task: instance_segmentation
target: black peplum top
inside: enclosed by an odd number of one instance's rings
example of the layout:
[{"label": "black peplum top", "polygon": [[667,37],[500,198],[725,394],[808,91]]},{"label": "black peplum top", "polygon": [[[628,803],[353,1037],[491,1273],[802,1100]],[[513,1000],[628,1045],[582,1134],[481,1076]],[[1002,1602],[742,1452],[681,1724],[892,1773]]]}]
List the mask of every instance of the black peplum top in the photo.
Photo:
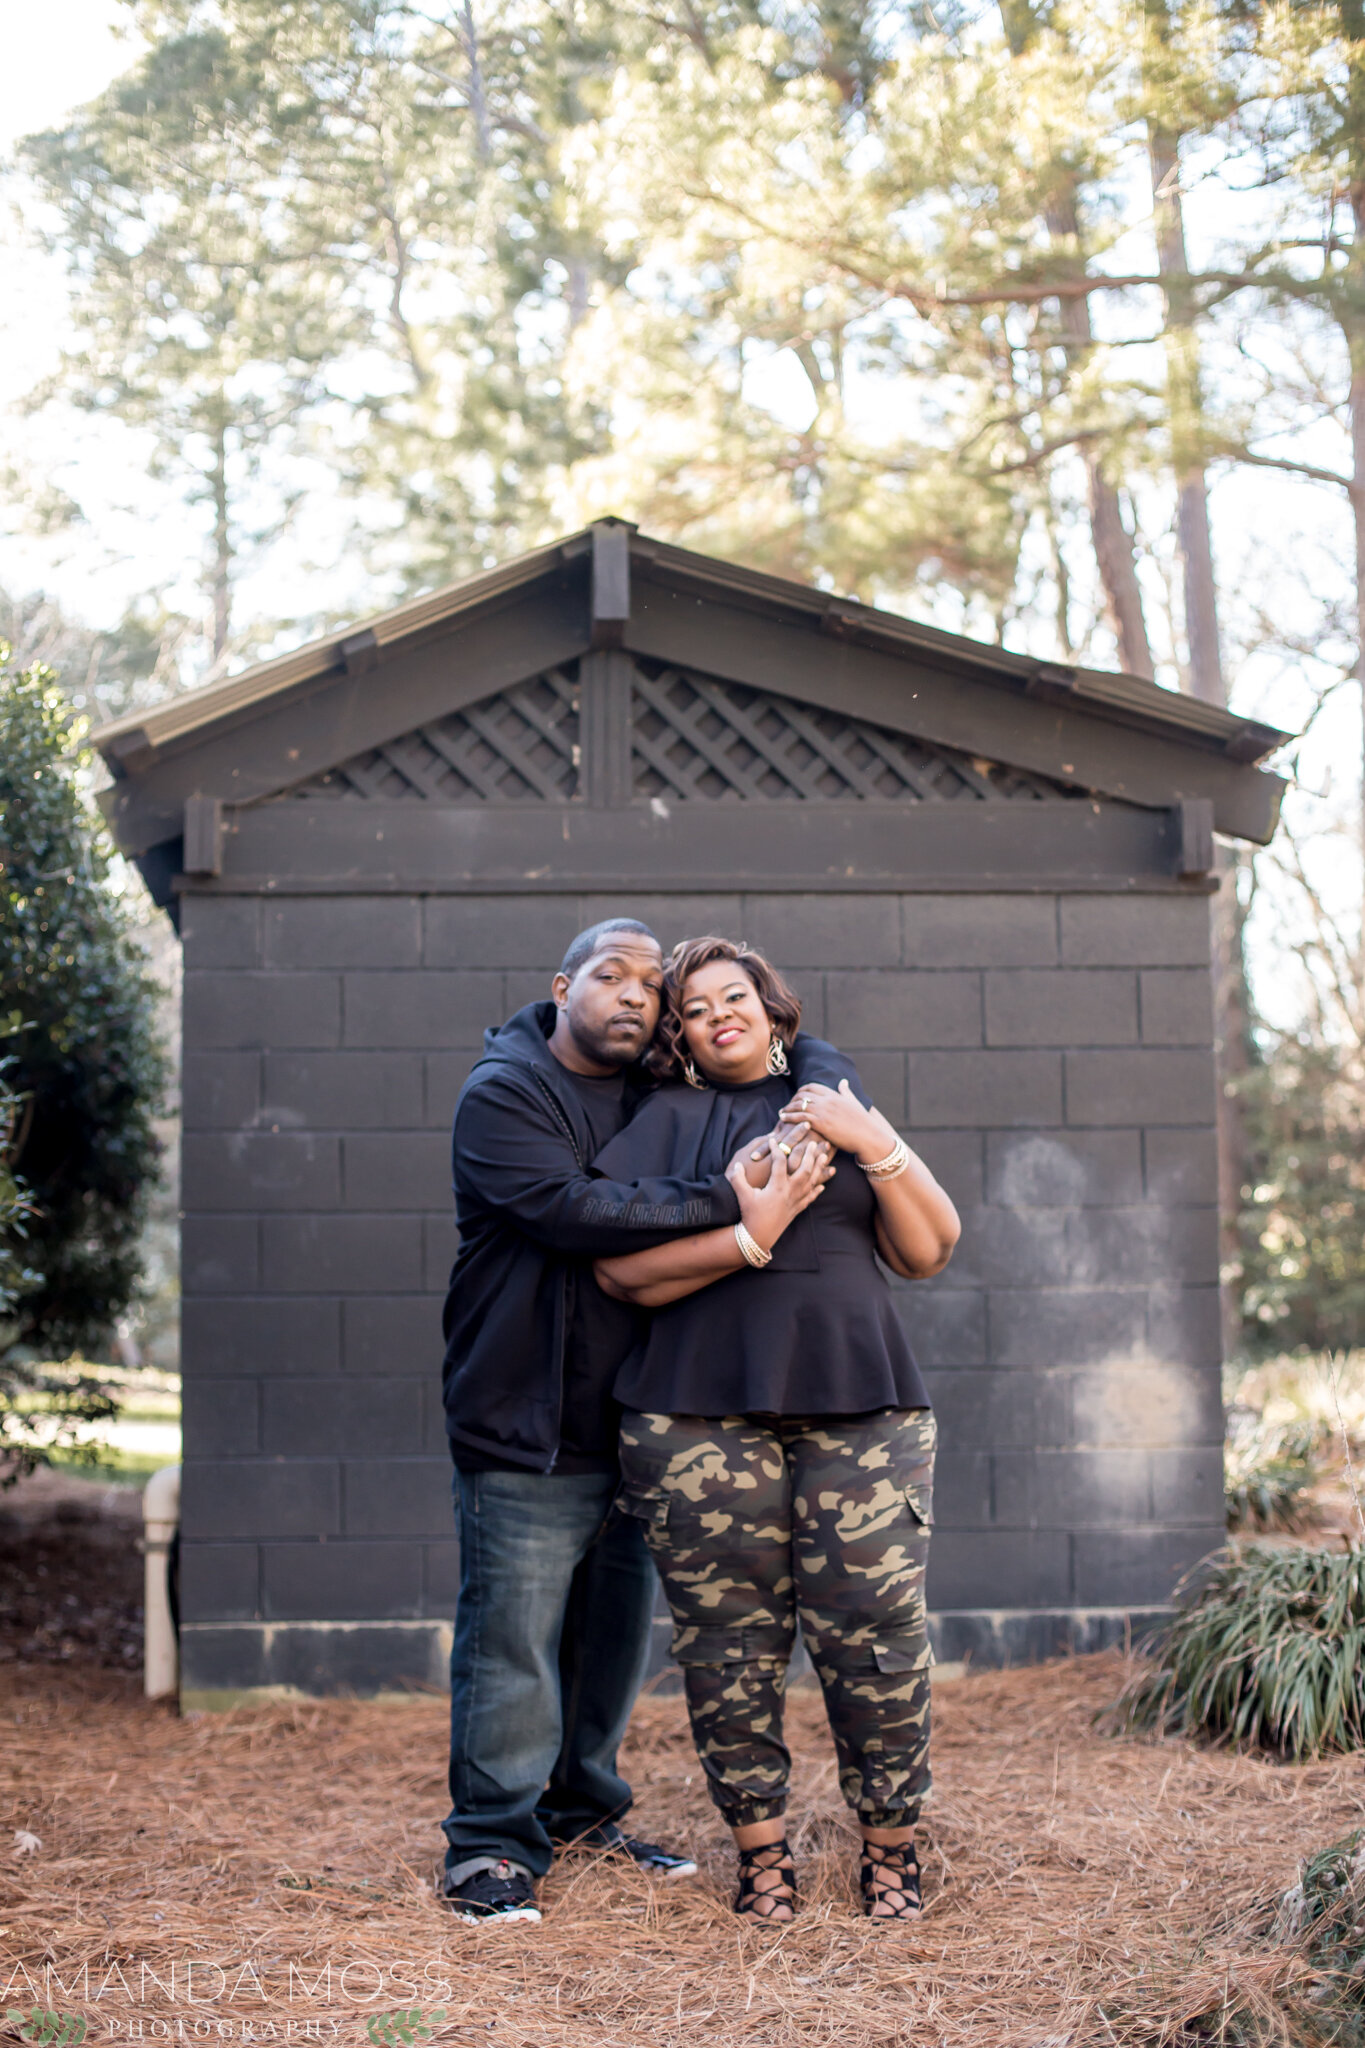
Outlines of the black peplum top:
[{"label": "black peplum top", "polygon": [[[637,1412],[715,1417],[733,1414],[853,1416],[887,1408],[927,1408],[928,1397],[884,1275],[874,1258],[875,1195],[852,1155],[837,1153],[835,1174],[813,1206],[793,1222],[775,1245],[771,1265],[760,1271],[746,1268],[651,1314],[648,1336],[629,1354],[614,1383],[615,1399]],[[618,1181],[663,1174],[698,1180],[722,1170],[742,1145],[770,1131],[793,1090],[791,1078],[779,1077],[732,1088],[693,1089],[682,1083],[660,1088],[594,1160],[595,1169]],[[842,1063],[860,1100],[868,1101],[851,1062]]]}]

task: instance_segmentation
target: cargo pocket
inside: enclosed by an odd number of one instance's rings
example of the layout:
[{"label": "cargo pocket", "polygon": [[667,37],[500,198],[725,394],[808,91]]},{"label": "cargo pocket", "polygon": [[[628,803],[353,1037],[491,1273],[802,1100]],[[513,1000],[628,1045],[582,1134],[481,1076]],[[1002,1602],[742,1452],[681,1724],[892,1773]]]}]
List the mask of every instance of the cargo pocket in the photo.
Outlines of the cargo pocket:
[{"label": "cargo pocket", "polygon": [[933,1527],[933,1481],[907,1483],[903,1489],[905,1499],[916,1524],[927,1530]]}]

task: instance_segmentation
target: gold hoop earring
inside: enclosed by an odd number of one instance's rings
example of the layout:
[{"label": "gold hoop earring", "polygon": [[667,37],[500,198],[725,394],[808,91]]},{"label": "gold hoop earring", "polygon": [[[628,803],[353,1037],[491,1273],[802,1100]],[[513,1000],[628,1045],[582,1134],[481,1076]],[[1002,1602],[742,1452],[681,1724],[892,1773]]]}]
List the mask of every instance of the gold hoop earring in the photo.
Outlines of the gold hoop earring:
[{"label": "gold hoop earring", "polygon": [[785,1048],[780,1037],[775,1032],[771,1035],[767,1058],[767,1069],[770,1074],[776,1076],[785,1076],[790,1071]]},{"label": "gold hoop earring", "polygon": [[686,1081],[693,1088],[704,1091],[708,1084],[702,1079],[693,1061],[689,1056],[682,1061],[683,1074]]}]

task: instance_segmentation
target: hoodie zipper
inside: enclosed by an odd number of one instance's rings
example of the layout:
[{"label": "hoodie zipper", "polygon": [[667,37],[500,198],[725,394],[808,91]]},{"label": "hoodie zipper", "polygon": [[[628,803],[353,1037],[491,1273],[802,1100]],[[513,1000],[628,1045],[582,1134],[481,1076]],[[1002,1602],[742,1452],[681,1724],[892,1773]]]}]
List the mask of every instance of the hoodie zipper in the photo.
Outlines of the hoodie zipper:
[{"label": "hoodie zipper", "polygon": [[[556,1416],[555,1447],[545,1471],[547,1477],[553,1472],[561,1446],[567,1340],[568,1335],[567,1292],[568,1275],[566,1271],[561,1278],[561,1326],[558,1380],[558,1403]],[[560,1104],[541,1074],[533,1066],[530,1072],[549,1105],[552,1114],[568,1139],[575,1160],[581,1171],[586,1169],[573,1129]]]}]

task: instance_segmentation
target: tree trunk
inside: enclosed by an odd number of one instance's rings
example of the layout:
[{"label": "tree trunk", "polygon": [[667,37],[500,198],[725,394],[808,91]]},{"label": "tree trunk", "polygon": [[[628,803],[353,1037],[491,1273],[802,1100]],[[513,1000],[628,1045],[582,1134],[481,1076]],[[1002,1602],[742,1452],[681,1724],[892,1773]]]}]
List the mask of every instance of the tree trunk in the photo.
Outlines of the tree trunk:
[{"label": "tree trunk", "polygon": [[226,473],[226,428],[220,424],[215,434],[210,480],[210,491],[214,517],[211,569],[212,633],[212,657],[215,666],[224,653],[230,633],[232,559],[228,488]]},{"label": "tree trunk", "polygon": [[1179,139],[1149,123],[1149,149],[1159,271],[1164,283],[1168,408],[1177,497],[1177,537],[1181,563],[1191,693],[1212,704],[1224,705],[1225,699],[1206,486],[1201,443],[1202,410],[1197,343],[1188,286],[1188,267],[1179,184]]},{"label": "tree trunk", "polygon": [[[1098,453],[1090,452],[1086,460],[1092,540],[1105,595],[1107,609],[1118,643],[1123,670],[1151,680],[1154,673],[1131,538],[1123,524],[1117,488],[1105,479]],[[1089,327],[1088,308],[1083,301],[1077,303]]]},{"label": "tree trunk", "polygon": [[[1131,538],[1123,523],[1117,488],[1106,478],[1099,451],[1088,446],[1085,455],[1092,543],[1109,619],[1118,644],[1122,669],[1150,680],[1154,671]],[[1015,57],[1023,56],[1037,31],[1042,11],[1038,0],[999,0],[1002,24],[1008,46]],[[1083,296],[1060,301],[1060,320],[1069,365],[1084,357],[1094,344],[1089,302]],[[1080,250],[1080,224],[1074,182],[1064,183],[1046,214],[1047,231],[1055,239],[1069,240]]]}]

